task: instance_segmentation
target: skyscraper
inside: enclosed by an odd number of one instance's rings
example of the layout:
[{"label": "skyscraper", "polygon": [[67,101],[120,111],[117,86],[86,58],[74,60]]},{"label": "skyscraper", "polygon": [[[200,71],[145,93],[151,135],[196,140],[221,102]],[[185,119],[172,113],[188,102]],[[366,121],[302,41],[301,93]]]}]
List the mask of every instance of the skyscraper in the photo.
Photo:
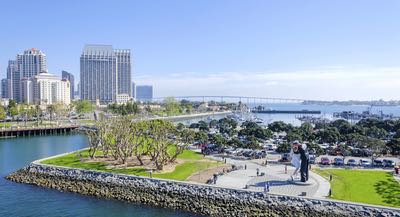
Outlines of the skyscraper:
[{"label": "skyscraper", "polygon": [[153,97],[153,87],[150,85],[137,85],[136,88],[136,99],[139,101],[151,101]]},{"label": "skyscraper", "polygon": [[69,81],[70,83],[70,96],[71,94],[70,99],[73,100],[74,98],[75,90],[74,75],[66,71],[62,71],[62,79],[65,79]]},{"label": "skyscraper", "polygon": [[135,90],[136,92],[136,87],[135,82],[132,82],[132,95],[131,93],[132,98],[136,98],[135,94],[136,94]]},{"label": "skyscraper", "polygon": [[17,57],[17,68],[21,76],[21,78],[30,78],[42,72],[47,72],[47,70],[46,55],[41,51],[37,49],[33,48],[28,50],[27,50],[22,54],[18,54]]},{"label": "skyscraper", "polygon": [[1,82],[1,97],[4,98],[8,98],[8,79],[4,78],[6,79],[2,79]]},{"label": "skyscraper", "polygon": [[9,80],[10,85],[9,86],[9,92],[10,98],[14,99],[18,102],[22,102],[21,83],[21,79],[28,79],[42,72],[47,72],[46,55],[41,51],[37,49],[33,48],[28,50],[25,50],[23,54],[18,54],[15,61],[11,59],[8,64],[7,73],[7,78],[11,80]]},{"label": "skyscraper", "polygon": [[[7,72],[8,90],[8,98],[18,100],[19,98],[19,90],[20,78],[19,73],[17,69],[17,62],[14,60],[9,60],[8,63]],[[16,88],[13,87],[18,87]]]},{"label": "skyscraper", "polygon": [[114,51],[117,58],[118,86],[118,94],[127,94],[128,96],[132,96],[131,93],[131,54],[129,49],[116,49]]},{"label": "skyscraper", "polygon": [[113,103],[117,101],[117,94],[131,96],[131,71],[130,50],[114,50],[111,45],[85,45],[80,60],[80,91],[81,99],[103,104]]}]

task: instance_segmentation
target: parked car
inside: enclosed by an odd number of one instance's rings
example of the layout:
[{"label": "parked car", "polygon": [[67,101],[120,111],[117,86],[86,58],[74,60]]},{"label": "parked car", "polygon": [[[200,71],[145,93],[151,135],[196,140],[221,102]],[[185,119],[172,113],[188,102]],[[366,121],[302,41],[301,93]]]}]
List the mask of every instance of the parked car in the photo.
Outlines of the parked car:
[{"label": "parked car", "polygon": [[267,155],[265,151],[257,151],[255,152],[253,157],[257,159],[261,159],[266,157]]},{"label": "parked car", "polygon": [[371,162],[369,160],[365,159],[360,159],[359,162],[360,165],[364,167],[370,167],[371,166]]},{"label": "parked car", "polygon": [[336,157],[335,159],[334,157],[333,163],[334,165],[339,166],[343,166],[344,165],[344,161],[343,158],[340,158]]},{"label": "parked car", "polygon": [[309,155],[309,163],[311,164],[315,164],[315,162],[316,156],[314,155]]},{"label": "parked car", "polygon": [[373,166],[376,167],[382,167],[383,165],[383,161],[379,159],[375,159],[373,162]]},{"label": "parked car", "polygon": [[280,161],[283,162],[289,162],[290,158],[290,154],[289,153],[285,153],[281,155],[281,157]]},{"label": "parked car", "polygon": [[394,167],[395,166],[395,162],[392,160],[387,159],[383,159],[383,167]]},{"label": "parked car", "polygon": [[358,165],[355,159],[350,159],[347,161],[347,165],[350,166],[357,166]]},{"label": "parked car", "polygon": [[330,162],[329,158],[325,157],[322,157],[320,163],[320,164],[325,165],[330,165],[331,162]]}]

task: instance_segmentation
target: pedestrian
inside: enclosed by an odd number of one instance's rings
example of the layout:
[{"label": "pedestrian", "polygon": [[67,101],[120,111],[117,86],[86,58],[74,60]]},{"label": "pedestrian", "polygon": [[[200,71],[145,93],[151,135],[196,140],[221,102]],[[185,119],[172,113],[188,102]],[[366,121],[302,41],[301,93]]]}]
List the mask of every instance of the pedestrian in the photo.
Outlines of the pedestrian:
[{"label": "pedestrian", "polygon": [[213,176],[213,180],[214,184],[216,184],[217,178],[217,174],[214,174]]},{"label": "pedestrian", "polygon": [[247,169],[247,165],[245,163],[244,167],[246,171]]},{"label": "pedestrian", "polygon": [[259,168],[257,168],[256,171],[256,175],[259,176]]}]

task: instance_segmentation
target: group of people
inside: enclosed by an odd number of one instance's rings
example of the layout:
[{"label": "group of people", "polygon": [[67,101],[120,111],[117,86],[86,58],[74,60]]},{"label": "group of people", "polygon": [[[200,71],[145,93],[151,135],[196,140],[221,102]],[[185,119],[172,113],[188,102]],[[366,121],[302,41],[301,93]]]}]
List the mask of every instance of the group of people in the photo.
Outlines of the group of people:
[{"label": "group of people", "polygon": [[292,165],[296,168],[294,172],[291,176],[292,182],[298,176],[299,170],[300,172],[300,182],[304,182],[308,181],[308,177],[309,171],[308,172],[309,166],[309,156],[306,144],[302,144],[298,141],[295,141],[292,143],[292,147],[290,152],[291,160]]}]

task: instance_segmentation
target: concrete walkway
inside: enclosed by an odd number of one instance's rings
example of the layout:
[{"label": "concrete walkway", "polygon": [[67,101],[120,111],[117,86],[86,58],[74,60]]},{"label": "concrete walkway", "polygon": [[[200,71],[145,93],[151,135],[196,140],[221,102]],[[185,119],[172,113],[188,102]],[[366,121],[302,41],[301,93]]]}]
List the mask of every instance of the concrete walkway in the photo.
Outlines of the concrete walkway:
[{"label": "concrete walkway", "polygon": [[[330,187],[329,182],[320,176],[310,171],[309,176],[309,181],[305,184],[291,181],[290,175],[294,172],[294,167],[288,166],[287,175],[285,172],[285,165],[273,165],[263,166],[252,161],[244,160],[237,160],[226,158],[228,164],[229,163],[243,168],[218,177],[216,184],[216,186],[240,189],[244,189],[245,188],[260,191],[264,190],[265,183],[268,181],[270,185],[270,192],[273,193],[298,196],[305,195],[311,197],[323,198],[328,196]],[[257,167],[260,173],[264,173],[264,176],[257,176]],[[247,169],[243,169],[246,164]]]}]

